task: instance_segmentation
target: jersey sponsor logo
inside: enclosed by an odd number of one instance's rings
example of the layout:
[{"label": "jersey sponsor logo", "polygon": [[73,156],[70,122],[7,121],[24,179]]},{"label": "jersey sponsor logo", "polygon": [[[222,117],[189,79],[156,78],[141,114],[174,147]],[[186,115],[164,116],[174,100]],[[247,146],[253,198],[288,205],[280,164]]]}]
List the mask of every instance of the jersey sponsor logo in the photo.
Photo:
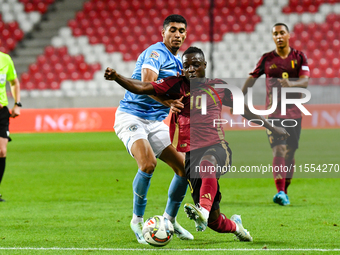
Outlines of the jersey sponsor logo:
[{"label": "jersey sponsor logo", "polygon": [[155,52],[157,51],[152,51],[150,57],[150,58],[154,58],[154,59],[158,60],[159,56],[160,56],[159,53]]},{"label": "jersey sponsor logo", "polygon": [[135,132],[138,128],[138,126],[137,125],[133,125],[128,128],[131,132]]},{"label": "jersey sponsor logo", "polygon": [[164,82],[164,79],[161,79],[154,82],[157,84],[159,84]]},{"label": "jersey sponsor logo", "polygon": [[269,69],[273,69],[277,68],[276,64],[275,63],[273,64],[269,67]]},{"label": "jersey sponsor logo", "polygon": [[187,143],[183,143],[185,144],[180,144],[181,149],[182,148],[187,146]]},{"label": "jersey sponsor logo", "polygon": [[6,81],[6,74],[0,74],[0,83],[5,83]]},{"label": "jersey sponsor logo", "polygon": [[307,66],[302,66],[301,69],[305,71],[310,71],[309,67]]}]

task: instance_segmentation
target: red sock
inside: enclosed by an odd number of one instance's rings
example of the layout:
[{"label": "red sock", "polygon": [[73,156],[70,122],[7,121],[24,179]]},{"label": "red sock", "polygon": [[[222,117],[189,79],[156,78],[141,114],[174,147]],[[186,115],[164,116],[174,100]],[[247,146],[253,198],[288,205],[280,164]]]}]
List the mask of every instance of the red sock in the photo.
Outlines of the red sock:
[{"label": "red sock", "polygon": [[291,160],[292,161],[287,160],[286,159],[285,164],[288,168],[288,171],[290,171],[286,173],[285,186],[285,192],[287,195],[287,190],[291,182],[292,176],[293,178],[294,171],[295,159]]},{"label": "red sock", "polygon": [[274,157],[273,160],[273,174],[276,187],[278,192],[286,190],[285,189],[285,180],[286,174],[283,170],[285,169],[283,169],[285,165],[285,159],[282,157]]},{"label": "red sock", "polygon": [[218,219],[213,222],[209,223],[208,222],[208,227],[215,231],[219,233],[234,233],[236,230],[236,224],[225,216],[225,215],[221,213],[218,218]]},{"label": "red sock", "polygon": [[200,165],[201,173],[200,171],[200,176],[202,180],[202,182],[200,190],[200,198],[199,202],[202,207],[206,209],[210,212],[214,199],[216,195],[218,186],[216,177],[216,173],[213,171],[214,172],[205,171],[206,170],[210,169],[215,166],[208,160],[203,160]]}]

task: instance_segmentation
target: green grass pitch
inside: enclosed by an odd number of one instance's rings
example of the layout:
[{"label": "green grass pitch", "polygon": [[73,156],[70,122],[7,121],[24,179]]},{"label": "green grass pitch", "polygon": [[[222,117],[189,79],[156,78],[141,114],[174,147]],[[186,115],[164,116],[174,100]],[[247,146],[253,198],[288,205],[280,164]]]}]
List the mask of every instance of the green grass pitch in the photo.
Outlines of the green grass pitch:
[{"label": "green grass pitch", "polygon": [[[289,191],[291,206],[283,207],[273,203],[272,198],[276,191],[272,178],[228,178],[228,174],[220,180],[222,196],[221,211],[230,217],[233,213],[241,214],[244,225],[254,237],[254,243],[243,243],[234,240],[234,234],[219,234],[208,229],[204,232],[195,232],[194,222],[187,219],[181,206],[177,220],[195,236],[195,241],[182,241],[175,237],[165,248],[157,248],[138,244],[129,226],[132,212],[132,182],[137,169],[135,161],[129,156],[124,147],[113,132],[101,133],[16,134],[12,134],[13,141],[8,145],[7,165],[5,174],[0,190],[7,202],[0,203],[0,254],[176,254],[180,253],[201,254],[318,254],[325,248],[328,255],[340,251],[340,172],[329,178],[298,178],[293,181]],[[296,155],[296,164],[340,164],[339,153],[339,130],[303,130],[300,141],[300,147]],[[271,153],[264,130],[254,131],[227,131],[226,136],[233,151],[233,164],[238,168],[243,165],[250,165],[270,164],[272,159]],[[148,202],[145,218],[164,213],[167,197],[167,189],[173,174],[169,167],[159,161],[148,194]],[[54,250],[19,250],[18,247],[45,248],[57,248]],[[192,202],[189,191],[183,202]],[[105,250],[105,248],[119,248],[127,250]],[[67,250],[58,248],[80,248]],[[223,250],[205,250],[203,249],[225,249]],[[145,248],[149,250],[132,250]]]}]

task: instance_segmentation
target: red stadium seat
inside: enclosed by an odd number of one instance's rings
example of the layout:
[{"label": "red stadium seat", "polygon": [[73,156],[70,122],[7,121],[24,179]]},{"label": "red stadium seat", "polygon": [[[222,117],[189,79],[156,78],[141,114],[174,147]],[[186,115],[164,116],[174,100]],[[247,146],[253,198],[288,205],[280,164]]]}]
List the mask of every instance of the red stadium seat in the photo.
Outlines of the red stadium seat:
[{"label": "red stadium seat", "polygon": [[335,73],[333,68],[328,67],[325,71],[325,77],[327,78],[331,78],[335,77]]},{"label": "red stadium seat", "polygon": [[52,46],[47,46],[46,48],[45,46],[44,52],[46,56],[47,57],[48,57],[52,56],[55,52],[54,47]]},{"label": "red stadium seat", "polygon": [[[56,80],[56,75],[52,72],[50,72],[46,74],[46,83],[49,84],[50,84]],[[49,85],[48,87],[50,87]]]},{"label": "red stadium seat", "polygon": [[327,49],[326,51],[326,55],[325,53],[327,59],[333,59],[335,54],[332,49]]},{"label": "red stadium seat", "polygon": [[28,90],[32,90],[35,89],[35,82],[29,81],[25,84],[24,89]]},{"label": "red stadium seat", "polygon": [[14,49],[16,45],[16,41],[14,39],[10,38],[8,38],[7,40],[6,38],[6,43],[7,47],[10,51],[14,50]]},{"label": "red stadium seat", "polygon": [[43,81],[43,77],[41,73],[39,72],[35,73],[34,72],[33,79],[35,82],[37,84],[42,81]]},{"label": "red stadium seat", "polygon": [[313,52],[316,48],[316,42],[314,40],[310,40],[309,42],[308,40],[307,47],[307,52]]},{"label": "red stadium seat", "polygon": [[49,57],[47,57],[48,62],[52,65],[55,65],[60,62],[59,56],[58,56],[55,54],[54,54]]},{"label": "red stadium seat", "polygon": [[308,58],[308,65],[310,70],[313,70],[315,67],[315,62],[312,58]]},{"label": "red stadium seat", "polygon": [[321,78],[321,72],[319,68],[315,68],[312,70],[312,74],[311,77],[315,79],[320,78]]},{"label": "red stadium seat", "polygon": [[64,72],[64,65],[63,65],[59,63],[58,63],[54,65],[54,69],[56,73],[59,73]]},{"label": "red stadium seat", "polygon": [[42,90],[44,90],[48,88],[48,86],[46,82],[45,81],[41,81],[37,83],[37,89]]},{"label": "red stadium seat", "polygon": [[53,90],[59,90],[60,88],[60,83],[56,81],[51,81],[53,82],[49,83],[49,88]]},{"label": "red stadium seat", "polygon": [[33,63],[34,64],[30,64],[28,70],[29,68],[29,73],[33,75],[39,71],[39,68],[37,64]]},{"label": "red stadium seat", "polygon": [[60,82],[61,82],[67,79],[68,76],[67,75],[65,72],[60,72],[58,76],[60,77],[58,77]]},{"label": "red stadium seat", "polygon": [[101,65],[99,63],[95,63],[91,65],[90,65],[89,69],[90,68],[92,73],[96,72],[97,71],[101,70]]},{"label": "red stadium seat", "polygon": [[72,74],[71,72],[70,78],[74,81],[76,81],[80,79],[80,74],[77,72],[73,72]]},{"label": "red stadium seat", "polygon": [[237,5],[237,1],[235,0],[229,0],[227,4],[228,7],[232,9],[234,9]]},{"label": "red stadium seat", "polygon": [[43,14],[46,13],[48,7],[46,3],[42,2],[39,2],[36,7],[36,10]]},{"label": "red stadium seat", "polygon": [[332,47],[333,51],[338,52],[340,51],[340,40],[336,39],[337,40],[333,40],[331,47]]},{"label": "red stadium seat", "polygon": [[109,44],[105,46],[105,48],[106,52],[111,53],[112,53],[116,51],[116,49],[115,45],[111,44]]},{"label": "red stadium seat", "polygon": [[24,85],[25,84],[30,81],[30,74],[26,73],[22,73],[20,79],[21,77],[21,81]]},{"label": "red stadium seat", "polygon": [[43,64],[40,66],[43,74],[44,74],[44,75],[53,71],[53,69],[51,65],[47,63]]},{"label": "red stadium seat", "polygon": [[332,63],[332,68],[336,69],[334,70],[339,70],[340,72],[340,58],[333,58]]},{"label": "red stadium seat", "polygon": [[329,67],[329,63],[327,59],[325,58],[321,58],[319,62],[319,67],[321,70],[325,70]]},{"label": "red stadium seat", "polygon": [[86,13],[87,13],[94,9],[95,8],[95,4],[93,2],[89,1],[88,1],[84,3],[83,7],[83,11]]},{"label": "red stadium seat", "polygon": [[322,53],[319,49],[315,49],[313,52],[313,58],[315,61],[319,61],[321,59],[322,55]]}]

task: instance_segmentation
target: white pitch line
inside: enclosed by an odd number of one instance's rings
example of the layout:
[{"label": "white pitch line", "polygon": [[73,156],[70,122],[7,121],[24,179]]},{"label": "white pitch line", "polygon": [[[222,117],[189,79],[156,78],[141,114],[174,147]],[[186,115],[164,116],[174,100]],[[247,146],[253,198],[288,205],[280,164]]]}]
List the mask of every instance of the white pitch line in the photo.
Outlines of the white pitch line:
[{"label": "white pitch line", "polygon": [[[339,251],[340,253],[340,249],[336,249],[302,248],[295,248],[297,249],[290,248],[286,248],[278,249],[280,248],[258,249],[252,248],[248,249],[244,248],[225,249],[221,248],[201,249],[171,249],[173,248],[165,249],[161,248],[160,250],[165,251],[294,251],[292,252],[297,251],[297,252],[302,251],[311,251],[330,252]],[[38,248],[30,247],[0,247],[0,250],[56,250],[67,251],[71,250],[80,251],[90,251],[88,250],[97,251],[153,251],[157,250],[157,248],[153,249],[131,248],[72,248],[52,247],[48,248],[42,247]]]}]

